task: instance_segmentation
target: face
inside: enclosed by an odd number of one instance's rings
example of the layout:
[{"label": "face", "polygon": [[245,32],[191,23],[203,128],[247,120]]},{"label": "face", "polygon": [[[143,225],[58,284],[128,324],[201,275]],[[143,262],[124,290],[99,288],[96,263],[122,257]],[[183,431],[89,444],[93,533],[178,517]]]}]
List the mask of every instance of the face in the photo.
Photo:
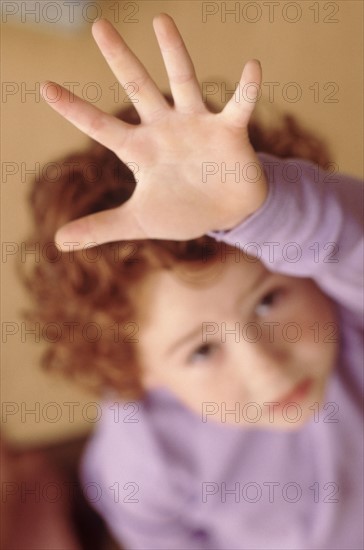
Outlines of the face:
[{"label": "face", "polygon": [[247,427],[292,430],[298,428],[310,418],[323,397],[327,378],[335,363],[338,351],[338,337],[336,311],[333,303],[309,278],[297,278],[269,272],[258,259],[241,255],[239,261],[229,256],[224,263],[217,261],[214,278],[208,271],[202,285],[194,285],[172,272],[161,270],[151,275],[142,292],[143,302],[148,304],[146,314],[140,325],[138,351],[144,371],[144,384],[147,389],[166,388],[205,422],[210,420]]}]

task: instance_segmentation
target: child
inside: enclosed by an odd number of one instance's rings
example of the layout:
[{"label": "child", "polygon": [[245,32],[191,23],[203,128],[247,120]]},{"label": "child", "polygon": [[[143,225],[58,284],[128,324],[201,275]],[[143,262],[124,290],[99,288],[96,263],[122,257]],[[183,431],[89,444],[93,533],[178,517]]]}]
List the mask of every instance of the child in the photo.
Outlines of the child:
[{"label": "child", "polygon": [[[294,157],[302,142],[280,151],[280,144],[247,130],[262,78],[259,62],[247,62],[236,94],[219,114],[210,113],[203,103],[191,61],[171,17],[160,15],[153,22],[170,81],[174,108],[168,102],[113,27],[102,19],[93,25],[93,34],[102,52],[120,82],[134,82],[138,90],[136,107],[141,121],[130,111],[120,121],[55,86],[57,101],[50,101],[50,84],[44,84],[43,95],[58,112],[118,156],[98,144],[83,154],[69,156],[61,165],[70,169],[57,183],[37,182],[31,197],[37,229],[33,237],[46,250],[57,229],[56,242],[63,251],[39,265],[27,284],[38,298],[37,320],[61,320],[73,329],[52,346],[45,363],[86,379],[105,394],[100,423],[84,457],[81,474],[90,500],[106,520],[113,534],[127,549],[229,549],[362,549],[363,482],[362,353],[360,336],[363,322],[360,264],[362,248],[360,185],[354,178],[326,171],[311,162]],[[307,141],[310,160],[323,161]],[[290,153],[294,160],[269,155]],[[92,337],[84,330],[86,326],[95,330]]]}]

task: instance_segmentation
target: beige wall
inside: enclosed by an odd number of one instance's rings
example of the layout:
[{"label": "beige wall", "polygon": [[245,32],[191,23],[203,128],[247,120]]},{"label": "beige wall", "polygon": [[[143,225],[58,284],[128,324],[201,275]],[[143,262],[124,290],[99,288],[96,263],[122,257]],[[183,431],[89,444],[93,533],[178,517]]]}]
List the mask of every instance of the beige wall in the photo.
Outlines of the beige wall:
[{"label": "beige wall", "polygon": [[[265,108],[294,113],[312,129],[327,139],[341,171],[361,177],[363,162],[363,91],[362,53],[363,49],[363,2],[349,0],[330,2],[280,2],[273,15],[267,2],[208,2],[177,0],[162,1],[147,0],[136,2],[119,2],[119,21],[116,25],[133,49],[138,54],[163,90],[167,90],[167,81],[151,25],[152,17],[162,10],[175,17],[193,58],[201,82],[216,82],[219,93],[211,97],[220,104],[223,82],[230,90],[239,78],[245,60],[254,57],[260,59],[263,67]],[[79,27],[69,26],[76,31],[60,30],[48,21],[55,16],[50,7],[50,12],[39,13],[39,22],[34,23],[34,17],[24,12],[20,17],[3,14],[1,63],[3,84],[2,107],[2,157],[3,165],[2,188],[2,241],[20,245],[28,226],[28,214],[25,199],[31,177],[21,174],[21,162],[25,169],[50,161],[71,150],[82,147],[87,139],[34,95],[24,93],[46,79],[79,83],[74,90],[82,96],[82,89],[93,91],[88,83],[97,82],[102,91],[98,106],[110,112],[118,107],[109,88],[116,82],[92,40],[89,23]],[[2,328],[19,326],[19,332],[3,341],[2,362],[2,401],[10,413],[3,421],[2,428],[14,442],[25,445],[57,440],[87,431],[94,425],[83,416],[92,419],[95,409],[89,404],[94,398],[65,381],[45,374],[39,369],[39,358],[42,345],[21,330],[19,311],[27,299],[14,276],[14,257],[10,256],[2,260]],[[117,2],[99,2],[103,16],[115,22],[116,12],[111,9]],[[65,402],[76,402],[74,423],[70,421],[69,409]],[[48,404],[56,401],[61,417],[59,421],[50,422],[57,410]],[[231,9],[237,6],[239,11],[224,18],[223,4]],[[276,82],[274,101],[269,100],[269,83]],[[40,415],[24,415],[26,408],[38,407]],[[63,19],[68,20],[68,8],[60,1]],[[302,92],[301,100],[290,101],[296,89]],[[91,6],[84,16],[92,17],[95,8]],[[18,7],[15,2],[3,2],[8,6]],[[15,174],[7,174],[8,169],[20,170]],[[204,22],[203,10],[217,13],[206,15]],[[299,20],[292,22],[299,9]]]}]

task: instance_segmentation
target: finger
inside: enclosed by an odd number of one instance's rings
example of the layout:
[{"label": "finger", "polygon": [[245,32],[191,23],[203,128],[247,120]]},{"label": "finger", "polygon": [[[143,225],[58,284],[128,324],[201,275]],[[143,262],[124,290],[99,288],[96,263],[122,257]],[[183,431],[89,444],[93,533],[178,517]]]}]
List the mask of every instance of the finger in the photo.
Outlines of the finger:
[{"label": "finger", "polygon": [[115,152],[122,150],[125,145],[131,126],[102,111],[93,105],[85,101],[58,84],[48,81],[41,84],[41,93],[43,98],[53,109],[83,132],[103,145]]},{"label": "finger", "polygon": [[182,112],[199,112],[206,110],[203,102],[200,88],[192,61],[176,25],[171,17],[166,14],[161,14],[153,20],[153,24],[166,69],[169,79],[170,85],[176,108]]},{"label": "finger", "polygon": [[55,236],[56,245],[63,251],[68,251],[71,242],[74,249],[77,250],[98,245],[109,242],[124,240],[135,240],[149,238],[138,224],[137,220],[133,213],[133,209],[129,200],[121,206],[89,215],[70,222],[59,229]]},{"label": "finger", "polygon": [[221,112],[221,116],[230,124],[237,127],[246,127],[248,123],[257,102],[260,96],[260,90],[262,79],[262,72],[260,62],[254,59],[247,62],[243,70],[242,76],[233,96]]},{"label": "finger", "polygon": [[170,109],[167,102],[143,65],[130,49],[117,31],[108,20],[100,19],[92,26],[92,33],[97,44],[101,52],[108,64],[114,74],[127,93],[131,94],[131,98],[143,122],[151,122],[160,116],[162,112]]}]

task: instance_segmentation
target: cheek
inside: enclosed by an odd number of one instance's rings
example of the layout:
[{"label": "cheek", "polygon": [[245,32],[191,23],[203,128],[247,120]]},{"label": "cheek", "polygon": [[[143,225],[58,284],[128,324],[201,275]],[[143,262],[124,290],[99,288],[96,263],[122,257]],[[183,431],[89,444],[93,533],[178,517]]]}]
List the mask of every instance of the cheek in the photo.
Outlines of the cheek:
[{"label": "cheek", "polygon": [[301,327],[304,340],[317,342],[322,340],[326,337],[327,340],[331,340],[338,327],[336,311],[334,303],[310,280],[297,283],[297,287],[293,289],[293,294],[295,298],[292,302],[290,314],[297,324]]},{"label": "cheek", "polygon": [[314,373],[324,373],[329,371],[333,367],[339,348],[339,337],[340,339],[338,320],[334,303],[318,289],[314,287],[308,289],[309,291],[302,294],[302,299],[301,303],[297,305],[297,311],[296,322],[301,332],[297,347],[301,357],[309,367],[310,371]]},{"label": "cheek", "polygon": [[201,411],[208,404],[213,405],[219,408],[224,404],[229,408],[234,409],[236,403],[243,403],[249,400],[249,393],[239,363],[233,371],[228,367],[232,366],[227,358],[225,362],[217,368],[213,368],[200,378],[190,385],[190,390],[188,398],[193,402],[195,410]]},{"label": "cheek", "polygon": [[279,323],[276,332],[278,337],[277,343],[285,353],[285,357],[290,359],[292,368],[299,368],[315,376],[328,372],[334,363],[338,348],[339,332],[335,305],[311,279],[293,279],[289,278],[287,286],[287,293],[282,302],[277,307],[275,320]]}]

